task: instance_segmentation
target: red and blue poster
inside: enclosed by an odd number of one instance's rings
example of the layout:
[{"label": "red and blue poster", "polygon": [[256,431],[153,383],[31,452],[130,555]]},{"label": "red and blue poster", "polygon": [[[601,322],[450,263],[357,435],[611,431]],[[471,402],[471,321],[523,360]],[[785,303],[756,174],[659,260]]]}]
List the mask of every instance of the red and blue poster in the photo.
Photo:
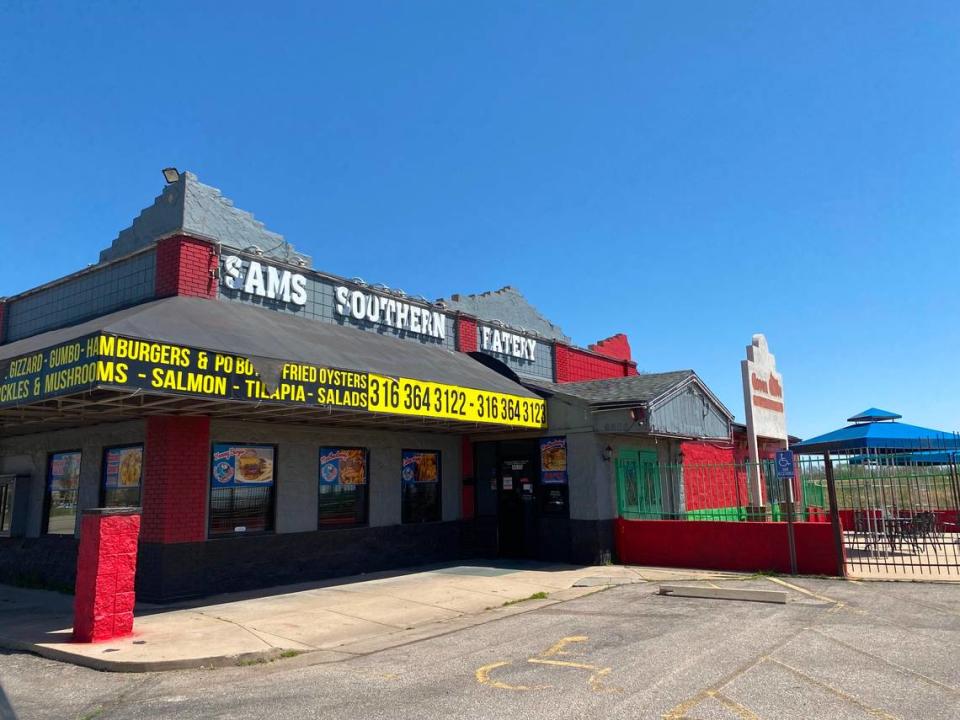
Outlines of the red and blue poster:
[{"label": "red and blue poster", "polygon": [[106,488],[120,488],[139,487],[141,481],[143,458],[143,446],[133,446],[131,447],[113,448],[107,449],[105,461],[105,475],[104,484]]},{"label": "red and blue poster", "polygon": [[366,451],[362,448],[320,448],[320,485],[365,485],[367,481],[367,472]]},{"label": "red and blue poster", "polygon": [[274,447],[265,445],[247,445],[215,444],[213,448],[212,477],[214,488],[242,487],[258,486],[263,487],[272,485],[274,480]]},{"label": "red and blue poster", "polygon": [[541,484],[566,484],[568,480],[567,455],[567,445],[565,437],[549,437],[540,439],[541,479]]},{"label": "red and blue poster", "polygon": [[440,453],[436,451],[426,451],[404,450],[402,454],[402,463],[401,476],[403,483],[436,483],[439,479],[439,467]]}]

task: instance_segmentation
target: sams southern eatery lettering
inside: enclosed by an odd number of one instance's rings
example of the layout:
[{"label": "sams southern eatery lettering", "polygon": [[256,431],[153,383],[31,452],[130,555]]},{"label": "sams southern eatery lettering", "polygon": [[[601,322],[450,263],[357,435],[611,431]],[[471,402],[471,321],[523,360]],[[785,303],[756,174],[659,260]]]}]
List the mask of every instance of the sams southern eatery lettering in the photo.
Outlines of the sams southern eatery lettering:
[{"label": "sams southern eatery lettering", "polygon": [[237,256],[231,255],[223,258],[223,285],[230,289],[238,291],[247,295],[275,300],[300,306],[307,305],[307,281],[304,275],[285,270],[253,260],[245,260]]},{"label": "sams southern eatery lettering", "polygon": [[480,339],[481,349],[491,352],[508,355],[524,360],[534,361],[537,342],[533,339],[503,330],[486,326],[480,326]]},{"label": "sams southern eatery lettering", "polygon": [[339,285],[335,290],[335,311],[342,317],[384,325],[412,333],[443,340],[446,333],[446,320],[443,313],[397,299],[389,298]]},{"label": "sams southern eatery lettering", "polygon": [[783,393],[782,387],[776,377],[772,374],[765,380],[759,377],[756,373],[751,373],[751,385],[754,392],[753,403],[755,406],[782,413],[785,408],[782,401]]}]

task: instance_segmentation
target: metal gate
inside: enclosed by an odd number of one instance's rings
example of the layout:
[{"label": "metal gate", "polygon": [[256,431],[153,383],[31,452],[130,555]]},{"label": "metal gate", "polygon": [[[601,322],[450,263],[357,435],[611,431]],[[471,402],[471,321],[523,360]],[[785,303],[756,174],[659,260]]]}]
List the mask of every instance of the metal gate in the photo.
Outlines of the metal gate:
[{"label": "metal gate", "polygon": [[849,576],[869,578],[912,579],[960,578],[960,484],[958,480],[957,453],[952,451],[886,452],[864,451],[803,461],[804,484],[818,485],[818,476],[826,484],[837,543],[842,542]]}]

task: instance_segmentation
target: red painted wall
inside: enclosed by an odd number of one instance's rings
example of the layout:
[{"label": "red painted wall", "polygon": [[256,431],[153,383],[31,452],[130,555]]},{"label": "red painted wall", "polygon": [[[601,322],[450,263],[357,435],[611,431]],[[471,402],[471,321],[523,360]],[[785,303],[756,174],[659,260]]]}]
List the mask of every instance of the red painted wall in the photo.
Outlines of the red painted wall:
[{"label": "red painted wall", "polygon": [[474,352],[478,350],[477,335],[477,323],[475,319],[465,316],[459,316],[457,319],[457,330],[456,334],[457,350],[464,352]]},{"label": "red painted wall", "polygon": [[628,339],[626,335],[622,333],[618,333],[608,338],[601,340],[594,344],[589,345],[589,349],[596,353],[602,354],[615,359],[630,361],[632,360],[632,354]]},{"label": "red painted wall", "polygon": [[210,422],[208,417],[148,416],[147,423],[144,464],[142,538],[145,542],[172,543],[204,541],[207,534],[205,510],[207,505],[210,456]]},{"label": "red painted wall", "polygon": [[734,446],[696,441],[682,442],[684,495],[686,510],[696,510],[714,508],[744,507],[749,504],[747,491],[746,474],[734,464]]},{"label": "red painted wall", "polygon": [[132,634],[135,599],[134,586],[137,562],[138,536],[140,528],[139,514],[119,515],[102,515],[90,513],[82,517],[75,590],[73,639],[77,642],[97,642]]},{"label": "red painted wall", "polygon": [[214,247],[210,244],[187,236],[174,236],[158,241],[157,247],[155,295],[159,298],[177,295],[207,298],[215,298],[217,294],[217,279],[213,276],[218,264],[218,257]]},{"label": "red painted wall", "polygon": [[604,379],[628,376],[637,374],[636,364],[628,360],[620,360],[600,355],[584,350],[559,343],[555,343],[555,379],[557,383]]},{"label": "red painted wall", "polygon": [[[616,519],[616,550],[619,562],[627,564],[749,572],[766,571],[790,573],[786,523],[636,520]],[[832,530],[829,523],[796,523],[795,530],[798,570],[802,574],[837,575],[838,563],[833,546]]]}]

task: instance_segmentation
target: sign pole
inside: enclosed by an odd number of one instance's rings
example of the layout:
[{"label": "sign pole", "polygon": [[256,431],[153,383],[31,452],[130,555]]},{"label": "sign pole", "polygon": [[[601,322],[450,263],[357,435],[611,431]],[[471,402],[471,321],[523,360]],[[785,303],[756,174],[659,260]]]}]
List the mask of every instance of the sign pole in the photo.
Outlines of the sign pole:
[{"label": "sign pole", "polygon": [[793,451],[783,450],[776,453],[776,473],[781,482],[786,485],[787,509],[786,507],[788,548],[792,575],[798,575],[798,568],[796,552],[794,518],[794,504],[793,481],[796,474]]}]

